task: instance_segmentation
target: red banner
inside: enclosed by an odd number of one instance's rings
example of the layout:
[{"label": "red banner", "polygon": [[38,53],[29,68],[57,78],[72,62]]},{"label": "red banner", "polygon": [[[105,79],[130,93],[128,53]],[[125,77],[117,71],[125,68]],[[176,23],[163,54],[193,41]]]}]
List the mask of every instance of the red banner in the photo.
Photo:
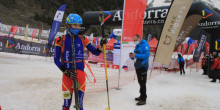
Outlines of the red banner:
[{"label": "red banner", "polygon": [[188,55],[192,53],[194,49],[195,50],[198,46],[198,44],[196,43],[192,43],[190,46],[188,51]]},{"label": "red banner", "polygon": [[104,62],[103,59],[103,54],[102,52],[99,56],[93,55],[90,51],[89,54],[88,60],[92,61],[103,62]]},{"label": "red banner", "polygon": [[182,46],[182,44],[180,44],[177,48],[177,52],[181,52]]},{"label": "red banner", "polygon": [[14,36],[16,33],[18,29],[18,26],[11,26],[10,32],[14,33],[13,34],[13,39],[14,37]]},{"label": "red banner", "polygon": [[93,37],[93,42],[91,43],[98,45],[99,45],[99,38],[97,37]]},{"label": "red banner", "polygon": [[122,23],[123,27],[123,33],[122,42],[133,42],[133,36],[137,34],[141,36],[142,39],[143,33],[143,23],[144,13],[147,6],[147,1],[149,0],[125,0],[124,3],[124,12],[123,25]]},{"label": "red banner", "polygon": [[183,43],[182,56],[184,55],[186,51],[188,46],[187,43]]},{"label": "red banner", "polygon": [[33,39],[37,33],[37,29],[34,29],[32,33],[32,41]]},{"label": "red banner", "polygon": [[209,55],[210,44],[207,42],[205,44],[206,54]]}]

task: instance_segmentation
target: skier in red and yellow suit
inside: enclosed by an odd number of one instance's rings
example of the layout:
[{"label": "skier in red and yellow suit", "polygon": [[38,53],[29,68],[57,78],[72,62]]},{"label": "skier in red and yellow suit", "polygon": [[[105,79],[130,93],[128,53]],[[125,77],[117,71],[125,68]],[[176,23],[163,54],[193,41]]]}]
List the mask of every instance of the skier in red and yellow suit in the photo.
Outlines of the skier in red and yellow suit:
[{"label": "skier in red and yellow suit", "polygon": [[[55,63],[58,67],[64,74],[63,75],[62,84],[62,88],[64,100],[63,110],[69,110],[71,103],[73,92],[73,81],[72,79],[77,76],[78,87],[79,100],[79,104],[80,110],[83,110],[83,99],[86,85],[84,67],[85,67],[84,62],[84,48],[86,47],[89,51],[95,55],[99,56],[102,51],[102,45],[97,48],[93,47],[87,38],[80,35],[78,35],[80,26],[82,24],[82,20],[80,16],[76,14],[69,14],[69,15],[66,19],[67,29],[68,27],[68,33],[64,36],[58,37],[55,42],[55,52],[54,61]],[[75,59],[76,65],[71,64],[73,60],[72,51],[72,40],[74,43],[75,55]],[[106,39],[102,39],[100,43],[100,45],[106,44],[107,40]],[[73,73],[73,66],[76,66],[76,71],[77,75]]]}]

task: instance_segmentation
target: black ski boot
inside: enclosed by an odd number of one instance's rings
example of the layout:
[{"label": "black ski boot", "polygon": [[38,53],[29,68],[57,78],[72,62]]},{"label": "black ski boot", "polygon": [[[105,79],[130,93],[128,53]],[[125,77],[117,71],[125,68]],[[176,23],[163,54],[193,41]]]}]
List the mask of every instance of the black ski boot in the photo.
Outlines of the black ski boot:
[{"label": "black ski boot", "polygon": [[141,105],[145,105],[146,103],[146,101],[141,101],[141,100],[135,105],[139,105],[137,106]]},{"label": "black ski boot", "polygon": [[136,97],[135,100],[136,101],[140,101],[142,99],[140,97]]}]

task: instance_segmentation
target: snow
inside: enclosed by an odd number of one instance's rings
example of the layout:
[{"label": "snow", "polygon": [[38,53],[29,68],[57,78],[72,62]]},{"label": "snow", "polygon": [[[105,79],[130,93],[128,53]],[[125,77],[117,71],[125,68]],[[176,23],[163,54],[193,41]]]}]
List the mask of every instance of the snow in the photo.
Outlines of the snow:
[{"label": "snow", "polygon": [[[198,72],[194,69],[192,69],[192,73],[190,74],[189,70],[186,70],[186,75],[179,75],[179,73],[168,73],[164,71],[154,70],[151,78],[147,83],[147,91],[148,95],[147,104],[143,106],[136,106],[136,101],[133,99],[138,96],[138,91],[139,87],[137,81],[132,82],[127,85],[122,87],[118,90],[113,89],[109,91],[110,93],[110,100],[111,110],[219,110],[220,108],[219,101],[220,97],[219,93],[220,89],[220,83],[210,83],[208,77],[202,75],[202,69]],[[0,104],[3,110],[54,110],[61,109],[62,103],[63,103],[61,87],[61,80],[62,76],[59,69],[54,65],[51,58],[46,59],[46,58],[38,56],[33,56],[8,53],[0,52]],[[107,103],[107,99],[106,90],[101,92],[97,92],[85,93],[84,104],[85,110],[104,110],[108,107]],[[72,107],[71,110],[75,110]]]}]

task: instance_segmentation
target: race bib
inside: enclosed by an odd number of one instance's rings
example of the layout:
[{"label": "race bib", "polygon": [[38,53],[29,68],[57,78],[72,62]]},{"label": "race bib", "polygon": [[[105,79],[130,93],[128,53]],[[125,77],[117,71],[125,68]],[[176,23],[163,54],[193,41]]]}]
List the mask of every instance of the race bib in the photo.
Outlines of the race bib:
[{"label": "race bib", "polygon": [[70,91],[64,91],[63,94],[63,98],[66,99],[70,99],[71,98],[71,94]]}]

